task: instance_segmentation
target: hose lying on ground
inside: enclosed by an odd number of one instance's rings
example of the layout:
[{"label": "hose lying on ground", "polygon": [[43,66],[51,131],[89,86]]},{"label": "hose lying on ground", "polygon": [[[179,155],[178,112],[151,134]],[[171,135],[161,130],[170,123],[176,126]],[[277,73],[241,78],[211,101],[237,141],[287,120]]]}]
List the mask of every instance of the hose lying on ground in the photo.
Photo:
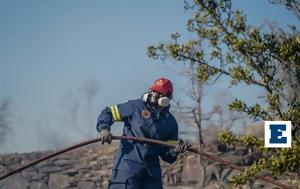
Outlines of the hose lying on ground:
[{"label": "hose lying on ground", "polygon": [[[80,143],[66,148],[58,151],[49,155],[39,159],[31,162],[28,164],[10,172],[0,177],[0,181],[25,169],[53,157],[66,152],[86,145],[98,142],[101,140],[98,138],[96,139],[95,139]],[[243,172],[245,169],[228,161],[222,159],[214,155],[209,154],[201,151],[195,148],[189,148],[188,151],[195,153],[220,163],[229,167]],[[139,137],[125,136],[113,136],[113,140],[130,140],[138,142],[148,143],[155,144],[172,147],[175,147],[175,144],[171,144],[167,142],[163,141]],[[261,176],[259,175],[255,175],[256,178],[272,184],[278,187],[285,189],[296,189],[296,187],[291,186],[287,186],[269,177]]]}]

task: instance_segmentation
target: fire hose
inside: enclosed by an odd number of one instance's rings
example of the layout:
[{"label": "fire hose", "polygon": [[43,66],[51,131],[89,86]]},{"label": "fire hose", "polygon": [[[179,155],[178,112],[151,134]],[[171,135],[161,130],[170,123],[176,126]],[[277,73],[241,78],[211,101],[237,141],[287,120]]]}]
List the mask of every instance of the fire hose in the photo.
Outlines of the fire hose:
[{"label": "fire hose", "polygon": [[[6,174],[0,177],[0,181],[25,169],[53,157],[74,149],[90,144],[95,143],[101,141],[99,140],[101,139],[97,138],[74,145],[58,151],[39,159],[31,162],[26,165],[21,167]],[[209,154],[199,150],[195,148],[189,148],[188,151],[198,154],[203,157],[213,160],[229,167],[240,171],[243,172],[245,169],[228,161],[222,159],[214,155]],[[125,136],[113,136],[112,140],[130,140],[132,141],[145,143],[156,144],[165,146],[170,147],[175,147],[175,144],[171,144],[167,142],[163,141],[139,137]],[[270,183],[278,187],[285,189],[296,189],[296,187],[290,186],[285,185],[269,177],[259,175],[255,175],[255,178],[259,179],[266,182]]]}]

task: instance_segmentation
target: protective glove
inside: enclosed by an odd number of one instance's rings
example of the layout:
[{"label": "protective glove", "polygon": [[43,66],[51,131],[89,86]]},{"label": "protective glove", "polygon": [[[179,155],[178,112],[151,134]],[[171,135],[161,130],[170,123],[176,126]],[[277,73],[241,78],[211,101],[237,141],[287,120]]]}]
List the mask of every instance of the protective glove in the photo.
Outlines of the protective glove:
[{"label": "protective glove", "polygon": [[111,144],[112,139],[112,135],[110,131],[107,129],[103,129],[102,131],[101,129],[100,135],[100,139],[103,145],[106,141],[108,144]]},{"label": "protective glove", "polygon": [[171,149],[170,154],[173,156],[177,156],[178,154],[186,152],[191,146],[188,142],[184,142],[183,140],[179,140],[179,142],[177,144],[175,148]]}]

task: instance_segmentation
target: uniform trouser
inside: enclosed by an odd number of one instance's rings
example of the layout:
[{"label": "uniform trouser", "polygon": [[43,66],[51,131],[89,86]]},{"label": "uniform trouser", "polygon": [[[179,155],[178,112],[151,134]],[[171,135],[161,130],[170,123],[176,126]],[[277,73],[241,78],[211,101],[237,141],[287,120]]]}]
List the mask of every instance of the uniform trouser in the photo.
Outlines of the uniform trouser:
[{"label": "uniform trouser", "polygon": [[139,172],[139,174],[133,174],[132,171],[120,170],[113,170],[113,172],[110,180],[108,189],[163,189],[162,185],[162,181],[161,177],[153,177],[148,174],[146,170]]}]

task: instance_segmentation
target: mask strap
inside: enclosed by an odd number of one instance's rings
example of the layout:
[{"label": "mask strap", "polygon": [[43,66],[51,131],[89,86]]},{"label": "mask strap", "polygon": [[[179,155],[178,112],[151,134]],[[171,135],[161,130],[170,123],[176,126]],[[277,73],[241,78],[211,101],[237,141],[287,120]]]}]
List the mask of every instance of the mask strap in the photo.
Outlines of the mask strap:
[{"label": "mask strap", "polygon": [[151,96],[151,92],[149,91],[145,93],[144,93],[142,97],[143,101],[147,103],[147,101],[148,103]]}]

